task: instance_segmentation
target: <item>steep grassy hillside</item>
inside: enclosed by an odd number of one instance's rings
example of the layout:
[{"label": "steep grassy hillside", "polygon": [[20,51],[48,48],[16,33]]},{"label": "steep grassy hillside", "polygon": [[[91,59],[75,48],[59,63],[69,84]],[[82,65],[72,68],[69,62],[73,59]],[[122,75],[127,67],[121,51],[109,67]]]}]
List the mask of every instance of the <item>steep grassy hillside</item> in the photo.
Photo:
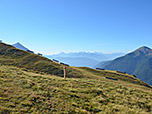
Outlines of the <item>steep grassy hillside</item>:
[{"label": "steep grassy hillside", "polygon": [[[60,64],[52,61],[44,57],[31,53],[21,50],[18,49],[12,46],[2,43],[0,43],[0,64],[9,66],[13,66],[24,69],[24,70],[28,70],[33,72],[42,74],[44,73],[58,76],[63,77],[63,65]],[[140,85],[149,86],[149,85],[141,81],[134,77],[129,75],[125,75],[115,73],[108,72],[110,71],[105,72],[99,71],[93,69],[85,68],[79,68],[73,67],[69,66],[71,67],[67,67],[66,71],[67,77],[74,78],[80,78],[84,77],[87,78],[87,77],[91,78],[104,76],[103,77],[107,76],[110,77],[115,77],[116,75],[117,74],[117,76],[116,78],[120,80],[126,81],[131,83],[135,83]],[[95,73],[96,72],[98,73]]]},{"label": "steep grassy hillside", "polygon": [[[59,76],[63,76],[63,65],[56,63],[44,57],[42,57],[38,55],[34,54],[21,50],[18,49],[12,46],[2,43],[0,43],[0,64],[14,66],[21,68],[25,68],[29,70],[41,73],[45,73]],[[71,67],[68,67],[67,69],[68,75],[67,73],[67,77],[82,77],[82,74],[78,71],[75,69]],[[78,75],[75,75],[76,74]]]},{"label": "steep grassy hillside", "polygon": [[[22,114],[26,113],[41,114],[59,114],[73,114],[77,113],[82,114],[88,114],[97,113],[101,114],[106,113],[119,113],[117,114],[126,113],[130,114],[139,113],[143,114],[148,113],[152,113],[152,87],[132,75],[119,73],[115,71],[111,71],[105,70],[106,71],[97,70],[85,67],[80,67],[78,68],[69,66],[67,69],[67,80],[63,79],[63,66],[48,59],[28,52],[17,49],[11,46],[6,44],[0,43],[0,113],[5,114],[13,113]],[[105,78],[107,77],[114,79],[118,80],[112,80]]]},{"label": "steep grassy hillside", "polygon": [[[61,77],[51,75],[43,74],[37,74],[29,71],[25,71],[19,68],[9,66],[1,65],[0,68],[0,113],[5,114],[13,113],[22,114],[26,113],[41,114],[73,114],[77,113],[82,114],[91,114],[95,113],[100,114],[138,114],[136,113],[145,114],[152,114],[152,89],[148,88],[144,86],[135,84],[120,80],[116,81],[106,79],[102,76],[98,76],[101,71],[94,70],[85,68],[77,68],[83,71],[86,75],[90,74],[94,78],[69,78],[65,80]],[[115,74],[116,77],[119,77],[119,75]]]}]

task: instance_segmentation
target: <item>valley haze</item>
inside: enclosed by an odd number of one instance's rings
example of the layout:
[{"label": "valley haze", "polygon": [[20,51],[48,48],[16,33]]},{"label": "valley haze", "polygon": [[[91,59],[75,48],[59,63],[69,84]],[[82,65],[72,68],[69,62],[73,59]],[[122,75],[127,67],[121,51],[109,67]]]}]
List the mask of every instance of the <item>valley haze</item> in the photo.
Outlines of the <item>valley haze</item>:
[{"label": "valley haze", "polygon": [[116,53],[106,54],[99,52],[79,52],[65,53],[63,52],[58,54],[52,55],[44,55],[47,57],[51,59],[56,59],[63,62],[70,64],[72,66],[83,67],[83,66],[87,67],[91,67],[92,68],[99,63],[99,62],[104,61],[112,60],[125,54],[123,53]]},{"label": "valley haze", "polygon": [[[99,52],[76,52],[66,53],[62,52],[58,54],[48,55],[43,55],[46,57],[50,59],[55,59],[61,62],[67,63],[68,64],[72,66],[80,67],[84,67],[82,66],[87,67],[94,68],[94,66],[96,66],[99,62],[103,61],[107,61],[112,60],[125,54],[123,53],[116,53],[106,54]],[[25,51],[29,51],[33,52],[34,51],[30,51],[32,50],[26,47],[22,44],[19,42],[16,43],[11,45],[17,48]]]}]

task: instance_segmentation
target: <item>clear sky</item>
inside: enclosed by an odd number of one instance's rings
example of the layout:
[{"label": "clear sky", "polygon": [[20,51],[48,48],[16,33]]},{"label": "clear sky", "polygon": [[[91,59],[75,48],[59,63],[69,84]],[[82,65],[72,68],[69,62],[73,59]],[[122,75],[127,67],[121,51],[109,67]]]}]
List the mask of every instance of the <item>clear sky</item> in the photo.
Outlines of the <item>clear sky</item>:
[{"label": "clear sky", "polygon": [[107,53],[116,52],[128,52],[133,50],[139,47],[144,45],[152,47],[152,0],[0,0],[0,39],[7,43],[12,44],[18,42],[20,42],[32,50],[38,52],[45,54],[50,54],[62,52],[66,52],[85,51],[89,52],[95,51],[99,51]]}]

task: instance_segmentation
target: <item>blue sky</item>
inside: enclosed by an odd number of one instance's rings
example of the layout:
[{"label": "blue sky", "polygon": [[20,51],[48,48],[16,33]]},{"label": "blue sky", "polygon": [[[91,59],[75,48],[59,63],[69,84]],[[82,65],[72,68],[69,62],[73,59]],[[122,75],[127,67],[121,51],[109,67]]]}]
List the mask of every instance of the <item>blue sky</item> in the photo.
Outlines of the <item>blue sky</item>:
[{"label": "blue sky", "polygon": [[100,51],[105,53],[120,52],[128,52],[133,50],[139,47],[144,45],[152,47],[152,0],[0,0],[0,39],[7,43],[12,44],[18,42],[20,42],[32,50],[46,54],[50,54],[62,52],[72,52],[85,51],[89,52],[96,51]]}]

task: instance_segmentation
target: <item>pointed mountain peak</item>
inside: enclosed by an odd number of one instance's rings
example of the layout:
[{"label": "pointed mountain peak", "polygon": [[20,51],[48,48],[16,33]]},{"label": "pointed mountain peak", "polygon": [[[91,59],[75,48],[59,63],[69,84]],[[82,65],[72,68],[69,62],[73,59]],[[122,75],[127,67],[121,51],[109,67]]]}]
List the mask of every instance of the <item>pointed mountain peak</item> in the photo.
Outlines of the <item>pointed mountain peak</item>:
[{"label": "pointed mountain peak", "polygon": [[152,55],[152,49],[146,46],[143,46],[139,48],[132,52],[136,54],[134,55],[139,55],[137,56],[141,55],[143,56],[143,55],[147,56],[148,55]]},{"label": "pointed mountain peak", "polygon": [[18,42],[15,44],[19,44],[22,45],[20,44],[22,43]]},{"label": "pointed mountain peak", "polygon": [[152,51],[152,49],[150,49],[150,48],[146,46],[143,46],[134,51],[144,51],[142,52]]},{"label": "pointed mountain peak", "polygon": [[12,45],[15,46],[13,45],[21,46],[25,47],[19,42],[16,43]]},{"label": "pointed mountain peak", "polygon": [[152,50],[150,48],[146,46],[143,46],[138,49],[142,50]]},{"label": "pointed mountain peak", "polygon": [[12,45],[13,46],[17,48],[25,51],[29,50],[29,49],[25,47],[20,43],[18,42]]}]

